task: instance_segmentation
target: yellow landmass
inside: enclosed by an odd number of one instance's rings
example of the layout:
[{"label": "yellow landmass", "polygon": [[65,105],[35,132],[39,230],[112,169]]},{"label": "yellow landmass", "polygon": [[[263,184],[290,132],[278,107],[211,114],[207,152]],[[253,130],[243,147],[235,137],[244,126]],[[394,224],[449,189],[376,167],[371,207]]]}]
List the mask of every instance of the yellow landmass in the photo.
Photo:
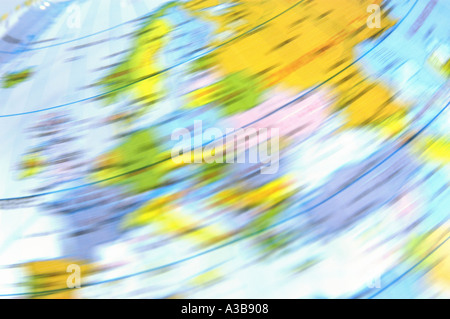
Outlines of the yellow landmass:
[{"label": "yellow landmass", "polygon": [[417,141],[415,145],[415,151],[422,157],[426,160],[435,162],[439,164],[450,164],[450,138],[443,136],[439,137],[435,137],[427,136]]},{"label": "yellow landmass", "polygon": [[439,244],[444,242],[448,238],[449,230],[448,223],[447,223],[434,230],[428,234],[417,239],[417,245],[415,245],[412,252],[414,257],[417,259],[421,259],[428,255],[430,255],[418,266],[419,270],[425,267],[430,269],[427,273],[427,278],[437,285],[442,287],[447,290],[450,289],[450,241],[446,242],[432,253],[430,252]]},{"label": "yellow landmass", "polygon": [[110,92],[105,95],[107,105],[115,101],[117,97],[125,93],[130,95],[134,102],[142,106],[142,112],[155,103],[165,95],[164,85],[162,81],[163,73],[161,73],[161,67],[158,62],[157,55],[163,47],[169,40],[167,36],[171,29],[171,27],[165,19],[157,17],[151,19],[147,25],[139,31],[134,43],[133,48],[129,55],[125,57],[124,61],[115,68],[112,72],[99,82],[99,84],[105,86],[105,91]]},{"label": "yellow landmass", "polygon": [[[32,293],[36,293],[36,295],[32,295],[33,298],[42,299],[69,299],[76,298],[77,289],[68,289],[67,281],[72,273],[71,272],[67,272],[68,266],[74,264],[79,265],[81,282],[84,282],[84,277],[94,270],[94,266],[83,262],[63,259],[56,259],[54,260],[38,261],[25,264],[25,268],[30,277],[30,282],[29,282]],[[54,291],[56,292],[42,293],[46,291]]]},{"label": "yellow landmass", "polygon": [[205,223],[182,211],[174,202],[179,195],[166,195],[150,201],[148,204],[128,215],[123,224],[124,228],[140,226],[151,224],[155,226],[161,234],[167,234],[177,236],[185,236],[197,244],[206,246],[220,241],[226,237],[226,231],[217,225],[209,225],[196,228]]},{"label": "yellow landmass", "polygon": [[[243,70],[259,76],[268,88],[280,85],[299,92],[310,88],[332,77],[355,60],[355,46],[365,40],[377,36],[393,25],[393,21],[383,15],[381,29],[370,29],[366,23],[370,14],[366,11],[369,4],[382,2],[370,0],[363,1],[345,0],[317,0],[305,1],[262,27],[226,44],[214,52],[213,56],[216,68],[225,74],[229,74]],[[403,129],[407,124],[404,116],[407,106],[397,102],[387,87],[382,84],[368,78],[355,66],[351,66],[327,82],[328,87],[336,97],[335,108],[342,111],[348,127],[371,125],[382,127],[385,134],[392,135]],[[212,5],[213,1],[196,1],[184,7],[197,17],[209,20],[219,25],[219,32],[227,31],[245,32],[260,21],[260,13],[245,9],[246,5],[250,8],[255,5],[255,1],[238,1],[242,4],[232,8],[227,14],[213,16],[201,10]],[[286,0],[261,1],[258,5],[263,12],[271,12],[273,16],[294,5],[298,1]],[[236,28],[236,16],[240,16],[241,23]]]}]

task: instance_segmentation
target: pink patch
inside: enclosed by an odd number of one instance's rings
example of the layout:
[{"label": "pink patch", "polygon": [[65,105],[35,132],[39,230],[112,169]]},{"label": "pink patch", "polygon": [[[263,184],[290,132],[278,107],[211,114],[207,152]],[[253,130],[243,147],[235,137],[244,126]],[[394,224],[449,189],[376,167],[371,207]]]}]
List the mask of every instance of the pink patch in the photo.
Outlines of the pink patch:
[{"label": "pink patch", "polygon": [[280,92],[271,96],[269,99],[252,109],[229,118],[227,122],[232,124],[236,128],[247,126],[249,123],[256,122],[248,126],[256,129],[265,128],[278,128],[280,136],[300,139],[310,135],[314,132],[327,117],[327,113],[326,108],[329,103],[324,94],[320,92],[311,95],[301,100],[285,106],[287,104],[295,98],[289,95],[284,92]]}]

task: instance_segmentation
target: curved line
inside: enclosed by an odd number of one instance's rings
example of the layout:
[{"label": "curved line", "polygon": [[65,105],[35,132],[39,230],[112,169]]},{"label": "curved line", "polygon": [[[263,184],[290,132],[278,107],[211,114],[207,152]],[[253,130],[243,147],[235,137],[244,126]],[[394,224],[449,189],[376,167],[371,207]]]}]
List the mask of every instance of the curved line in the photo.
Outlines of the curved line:
[{"label": "curved line", "polygon": [[203,53],[169,67],[162,70],[149,75],[143,77],[122,87],[112,90],[108,92],[97,94],[97,95],[74,101],[52,107],[25,112],[12,114],[0,115],[0,118],[4,118],[37,113],[41,112],[55,109],[87,101],[93,99],[108,95],[139,83],[143,81],[159,75],[169,71],[177,67],[193,61],[205,56],[225,46],[258,29],[271,22],[282,15],[296,7],[300,4],[306,0],[301,0],[297,2],[297,3],[285,10],[268,20],[245,32],[229,40],[224,42],[213,48]]},{"label": "curved line", "polygon": [[410,272],[420,265],[423,262],[433,254],[441,247],[450,239],[450,237],[447,237],[444,241],[437,246],[424,257],[398,277],[396,278],[387,285],[369,297],[368,298],[368,299],[372,299],[380,294],[397,282],[407,275]]},{"label": "curved line", "polygon": [[[63,189],[25,196],[17,197],[5,198],[1,198],[0,201],[26,199],[44,196],[78,189],[83,187],[87,187],[105,182],[128,175],[137,173],[164,162],[172,159],[170,158],[166,158],[137,169],[114,176],[98,181],[88,183],[81,185]],[[382,43],[396,28],[393,27],[393,30],[386,35],[373,47],[353,62],[335,74],[294,99],[260,118],[241,127],[240,130],[254,124],[272,115],[282,109],[296,102],[305,96],[309,94],[322,86],[358,62],[362,59]],[[405,16],[397,23],[396,27],[398,27],[411,12],[415,6],[418,2],[418,0],[416,1]],[[215,142],[215,140],[202,144],[202,148],[203,147],[211,143]],[[224,134],[221,138],[225,137],[230,134]]]},{"label": "curved line", "polygon": [[[66,44],[71,43],[91,37],[95,36],[99,34],[114,30],[115,29],[124,25],[134,23],[144,19],[145,17],[149,18],[160,10],[161,6],[158,9],[152,10],[145,14],[119,24],[109,28],[101,30],[91,34],[77,38],[58,43],[46,46],[39,47],[35,48],[25,49],[20,49],[16,51],[0,51],[0,54],[17,54],[44,49],[50,48]],[[298,4],[304,1],[304,0],[298,2],[292,7],[287,10],[289,10]],[[26,46],[30,46],[30,43],[27,43]]]},{"label": "curved line", "polygon": [[[153,15],[158,11],[161,9],[159,8],[154,10],[153,10],[141,16],[139,16],[131,20],[126,21],[120,24],[114,26],[88,35],[58,43],[46,46],[34,48],[24,49],[20,49],[16,51],[0,51],[0,54],[18,54],[26,52],[34,51],[58,46],[74,42],[88,38],[106,32],[113,30],[121,26],[135,22],[137,22],[141,20],[146,17],[150,18]],[[29,43],[28,43],[24,46],[28,46],[31,44]]]},{"label": "curved line", "polygon": [[[187,257],[156,267],[141,271],[136,273],[114,278],[107,280],[92,283],[84,285],[83,287],[88,287],[125,279],[147,273],[153,272],[185,262],[207,254],[254,236],[262,233],[268,230],[283,224],[295,218],[320,206],[343,191],[348,188],[388,160],[402,149],[409,144],[431,125],[447,108],[450,104],[450,102],[448,102],[445,107],[438,112],[425,126],[405,142],[397,149],[379,163],[371,168],[371,169],[362,174],[350,184],[342,188],[337,192],[313,206],[288,217],[266,227],[243,236],[238,237],[234,239],[217,246]],[[70,290],[70,288],[64,288],[60,289],[39,292],[24,293],[5,295],[0,295],[0,297],[24,295],[49,294],[62,291]]]},{"label": "curved line", "polygon": [[[146,273],[155,271],[175,265],[184,262],[220,249],[245,239],[259,234],[267,230],[278,226],[300,215],[312,210],[333,198],[356,182],[360,180],[385,162],[414,140],[423,132],[446,110],[450,103],[449,101],[445,107],[440,110],[424,127],[413,135],[396,150],[379,163],[358,177],[350,184],[341,189],[337,192],[329,197],[307,209],[270,225],[267,227],[243,236],[196,254],[170,263],[136,273],[103,281],[87,284],[83,286],[86,287],[117,281],[136,276]],[[62,288],[64,289],[51,290],[39,292],[23,293],[16,294],[0,295],[1,297],[9,296],[30,295],[49,294],[61,291],[71,290],[68,288]],[[417,2],[411,7],[410,12]],[[385,40],[386,36],[380,43]]]}]

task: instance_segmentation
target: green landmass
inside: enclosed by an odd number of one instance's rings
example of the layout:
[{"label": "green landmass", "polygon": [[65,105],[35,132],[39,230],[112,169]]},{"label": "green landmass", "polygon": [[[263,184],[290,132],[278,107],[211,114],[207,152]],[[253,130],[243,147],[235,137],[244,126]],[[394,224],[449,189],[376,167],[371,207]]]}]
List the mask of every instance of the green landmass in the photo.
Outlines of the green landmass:
[{"label": "green landmass", "polygon": [[30,78],[33,74],[34,73],[32,68],[28,68],[23,70],[15,72],[7,73],[7,74],[3,76],[3,88],[12,88],[25,81]]}]

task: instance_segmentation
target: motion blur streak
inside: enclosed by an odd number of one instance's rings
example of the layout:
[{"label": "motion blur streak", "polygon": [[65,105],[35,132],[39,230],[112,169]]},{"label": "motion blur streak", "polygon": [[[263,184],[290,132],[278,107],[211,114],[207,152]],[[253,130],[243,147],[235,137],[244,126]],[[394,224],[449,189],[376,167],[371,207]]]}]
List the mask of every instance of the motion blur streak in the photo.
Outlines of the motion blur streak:
[{"label": "motion blur streak", "polygon": [[[162,0],[35,0],[0,5],[0,133],[2,137],[0,167],[0,298],[450,298],[449,222],[450,192],[450,26],[448,1],[430,0],[203,0],[166,1]],[[261,174],[270,165],[274,169]]]}]

